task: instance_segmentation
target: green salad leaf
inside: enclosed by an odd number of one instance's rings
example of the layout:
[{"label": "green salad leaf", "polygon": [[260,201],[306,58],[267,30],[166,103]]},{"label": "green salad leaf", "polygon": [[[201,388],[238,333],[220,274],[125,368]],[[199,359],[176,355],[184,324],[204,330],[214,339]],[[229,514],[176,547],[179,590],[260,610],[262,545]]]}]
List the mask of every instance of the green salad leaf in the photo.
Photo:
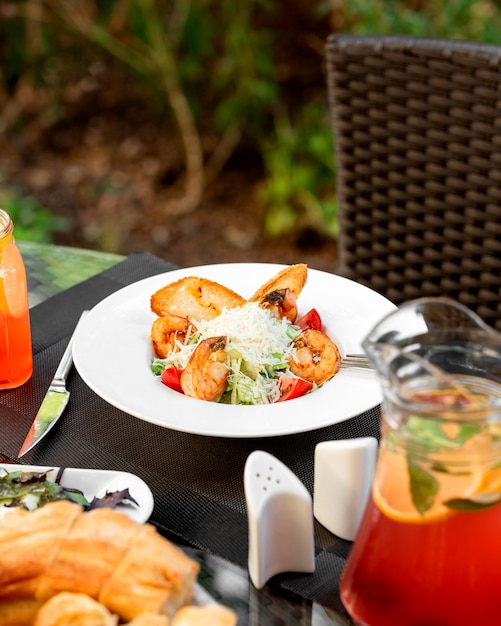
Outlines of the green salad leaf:
[{"label": "green salad leaf", "polygon": [[106,494],[101,498],[94,498],[90,503],[82,492],[76,489],[62,486],[60,482],[65,468],[60,468],[54,481],[48,479],[49,470],[38,472],[17,470],[9,472],[3,467],[0,471],[0,507],[13,508],[22,508],[26,510],[33,510],[51,502],[66,500],[74,502],[82,506],[86,510],[107,506],[112,508],[121,503],[139,504],[132,497],[127,489]]}]

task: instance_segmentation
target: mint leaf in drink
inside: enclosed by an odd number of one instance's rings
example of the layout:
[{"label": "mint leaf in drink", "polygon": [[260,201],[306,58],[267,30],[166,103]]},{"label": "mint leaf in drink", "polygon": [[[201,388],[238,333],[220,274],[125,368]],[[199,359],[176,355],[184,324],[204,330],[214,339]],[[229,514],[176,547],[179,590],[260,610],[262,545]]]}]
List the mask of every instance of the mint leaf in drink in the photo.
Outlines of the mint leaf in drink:
[{"label": "mint leaf in drink", "polygon": [[424,445],[429,449],[437,449],[441,447],[450,448],[459,448],[469,439],[480,432],[481,428],[479,425],[467,424],[450,423],[444,420],[427,417],[411,416],[405,425],[405,429],[412,438],[414,442]]},{"label": "mint leaf in drink", "polygon": [[459,498],[454,498],[444,502],[443,504],[449,508],[458,511],[475,512],[489,508],[501,502],[501,493],[485,493],[467,499]]},{"label": "mint leaf in drink", "polygon": [[422,515],[426,513],[433,505],[436,496],[438,492],[439,485],[437,479],[431,474],[425,470],[414,461],[409,454],[407,458],[410,478],[410,487],[412,500],[418,512]]}]

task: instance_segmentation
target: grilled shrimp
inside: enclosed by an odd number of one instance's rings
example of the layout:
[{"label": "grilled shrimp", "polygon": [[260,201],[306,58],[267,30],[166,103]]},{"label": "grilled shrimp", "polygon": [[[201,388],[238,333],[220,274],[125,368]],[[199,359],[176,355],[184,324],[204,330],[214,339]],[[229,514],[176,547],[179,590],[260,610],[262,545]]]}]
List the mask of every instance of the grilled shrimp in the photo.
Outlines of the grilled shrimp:
[{"label": "grilled shrimp", "polygon": [[180,377],[181,386],[185,395],[195,398],[210,401],[217,401],[225,390],[230,370],[226,363],[227,357],[225,349],[227,338],[222,336],[209,338],[200,342],[194,351]]},{"label": "grilled shrimp", "polygon": [[330,379],[337,372],[341,360],[341,356],[337,347],[326,334],[321,331],[312,329],[307,329],[300,333],[293,342],[295,350],[291,356],[289,362],[289,367],[292,373],[308,381],[319,385]]},{"label": "grilled shrimp", "polygon": [[296,298],[294,293],[291,289],[286,288],[282,289],[276,289],[266,294],[259,302],[260,306],[270,311],[273,316],[279,319],[286,318],[293,323],[294,323],[297,317],[297,313]]},{"label": "grilled shrimp", "polygon": [[153,324],[151,330],[151,338],[156,355],[160,358],[164,359],[172,353],[178,351],[178,341],[182,342],[192,333],[193,327],[188,318],[170,314],[168,314],[156,319]]}]

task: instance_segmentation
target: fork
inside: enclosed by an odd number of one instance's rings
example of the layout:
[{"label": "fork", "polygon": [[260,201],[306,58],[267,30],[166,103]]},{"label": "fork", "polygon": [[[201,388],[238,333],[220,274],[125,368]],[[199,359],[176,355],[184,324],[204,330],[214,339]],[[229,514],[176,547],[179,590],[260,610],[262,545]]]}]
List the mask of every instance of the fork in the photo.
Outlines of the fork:
[{"label": "fork", "polygon": [[342,360],[340,364],[341,369],[353,368],[374,370],[374,368],[368,358],[365,354],[347,354]]}]

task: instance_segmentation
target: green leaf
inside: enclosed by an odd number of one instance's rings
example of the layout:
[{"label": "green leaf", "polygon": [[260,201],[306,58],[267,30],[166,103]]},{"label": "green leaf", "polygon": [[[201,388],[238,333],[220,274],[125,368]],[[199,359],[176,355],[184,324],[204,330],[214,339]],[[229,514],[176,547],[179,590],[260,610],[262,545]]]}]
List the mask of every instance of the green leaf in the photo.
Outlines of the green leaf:
[{"label": "green leaf", "polygon": [[471,469],[470,471],[466,470],[461,471],[461,470],[454,469],[452,472],[451,469],[442,463],[436,462],[432,464],[431,468],[433,472],[439,472],[447,474],[451,474],[455,476],[467,476],[472,474]]},{"label": "green leaf", "polygon": [[62,491],[64,495],[64,498],[72,501],[84,507],[88,507],[89,503],[86,497],[80,492],[75,490],[65,489],[63,487]]},{"label": "green leaf", "polygon": [[445,501],[443,504],[449,508],[460,511],[466,511],[473,512],[487,509],[501,502],[501,493],[487,493],[485,494],[480,494],[474,497],[467,499],[459,498],[455,498]]},{"label": "green leaf", "polygon": [[161,376],[166,367],[166,363],[165,360],[161,359],[156,359],[156,358],[151,360],[150,366],[152,373],[156,376]]},{"label": "green leaf", "polygon": [[407,459],[410,477],[410,484],[411,494],[414,505],[420,514],[422,515],[431,508],[433,504],[438,491],[438,480],[414,461],[409,454]]},{"label": "green leaf", "polygon": [[406,431],[411,435],[413,441],[432,449],[436,449],[441,447],[452,448],[460,448],[465,442],[476,434],[480,432],[481,427],[476,425],[468,424],[459,424],[456,437],[451,438],[444,428],[445,422],[427,417],[411,416],[405,426]]}]

